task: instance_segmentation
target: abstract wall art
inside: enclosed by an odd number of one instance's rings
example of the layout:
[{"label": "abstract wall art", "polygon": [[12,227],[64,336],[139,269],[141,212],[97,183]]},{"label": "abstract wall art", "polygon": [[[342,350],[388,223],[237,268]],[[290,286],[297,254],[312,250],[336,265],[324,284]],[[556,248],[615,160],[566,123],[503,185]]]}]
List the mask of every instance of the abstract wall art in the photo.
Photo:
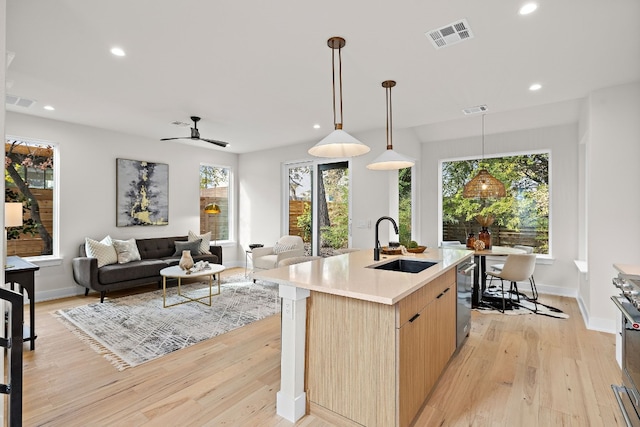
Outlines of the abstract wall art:
[{"label": "abstract wall art", "polygon": [[116,226],[121,227],[143,225],[168,225],[168,165],[166,164],[124,159],[117,159],[117,165],[117,213]]}]

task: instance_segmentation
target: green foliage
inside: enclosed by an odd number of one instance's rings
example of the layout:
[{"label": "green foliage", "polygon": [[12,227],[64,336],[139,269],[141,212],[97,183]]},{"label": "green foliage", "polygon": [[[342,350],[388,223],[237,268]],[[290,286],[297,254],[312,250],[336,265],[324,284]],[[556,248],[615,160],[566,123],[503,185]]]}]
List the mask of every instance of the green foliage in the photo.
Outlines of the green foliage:
[{"label": "green foliage", "polygon": [[333,200],[330,205],[329,212],[331,225],[327,226],[321,227],[322,245],[338,249],[348,246],[348,225],[349,221],[348,202],[348,178],[346,169],[336,169],[336,176],[329,180],[325,180],[325,188],[328,199]]},{"label": "green foliage", "polygon": [[229,182],[229,169],[221,167],[217,167],[205,165],[200,165],[200,189],[212,188],[222,186],[228,186]]},{"label": "green foliage", "polygon": [[399,189],[399,221],[398,225],[399,229],[399,242],[405,246],[411,241],[412,235],[411,223],[412,221],[411,176],[412,168],[399,169],[398,175]]},{"label": "green foliage", "polygon": [[311,235],[312,230],[311,229],[312,225],[311,218],[312,220],[311,213],[311,203],[305,203],[304,208],[303,214],[299,215],[297,218],[297,225],[301,230],[303,234],[303,240],[308,243],[311,239]]}]

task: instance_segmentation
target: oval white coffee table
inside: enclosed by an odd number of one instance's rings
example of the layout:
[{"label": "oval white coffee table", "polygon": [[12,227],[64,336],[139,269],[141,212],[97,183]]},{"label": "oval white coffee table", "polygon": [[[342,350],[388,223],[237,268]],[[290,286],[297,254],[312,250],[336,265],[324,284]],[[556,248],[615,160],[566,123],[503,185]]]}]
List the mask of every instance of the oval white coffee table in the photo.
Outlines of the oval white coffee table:
[{"label": "oval white coffee table", "polygon": [[[181,269],[178,265],[164,268],[160,272],[160,274],[163,278],[163,307],[165,308],[190,302],[198,302],[205,305],[211,306],[212,301],[212,297],[220,294],[220,273],[225,270],[225,266],[218,264],[209,264],[209,268],[204,270],[187,272],[187,271]],[[187,295],[183,295],[181,292],[181,280],[187,278],[195,278],[198,277],[209,277],[209,294],[198,298],[193,298]],[[180,302],[168,305],[166,303],[166,282],[167,278],[175,278],[178,282],[178,295],[186,300]],[[217,294],[212,294],[213,276],[218,273],[217,280]],[[210,299],[208,303],[201,301],[206,298]]]}]

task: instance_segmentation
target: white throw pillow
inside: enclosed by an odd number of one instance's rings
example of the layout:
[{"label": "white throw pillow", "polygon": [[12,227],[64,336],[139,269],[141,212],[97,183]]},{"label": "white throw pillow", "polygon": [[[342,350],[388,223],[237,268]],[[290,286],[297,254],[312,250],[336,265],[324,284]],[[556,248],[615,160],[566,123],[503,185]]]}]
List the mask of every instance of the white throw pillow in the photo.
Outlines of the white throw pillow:
[{"label": "white throw pillow", "polygon": [[190,230],[188,233],[188,241],[196,241],[202,239],[199,248],[200,254],[211,254],[210,250],[211,232],[206,233],[201,235],[198,235],[194,232]]},{"label": "white throw pillow", "polygon": [[117,262],[120,264],[124,264],[132,261],[136,261],[142,259],[139,252],[134,238],[132,238],[128,240],[113,240],[113,245],[115,248],[117,255]]},{"label": "white throw pillow", "polygon": [[105,265],[114,264],[118,262],[118,257],[110,236],[106,236],[102,241],[97,241],[89,238],[85,238],[85,250],[87,257],[97,258],[98,262],[98,267],[101,267]]},{"label": "white throw pillow", "polygon": [[273,248],[274,253],[277,254],[295,249],[296,245],[295,244],[287,245],[276,243]]}]

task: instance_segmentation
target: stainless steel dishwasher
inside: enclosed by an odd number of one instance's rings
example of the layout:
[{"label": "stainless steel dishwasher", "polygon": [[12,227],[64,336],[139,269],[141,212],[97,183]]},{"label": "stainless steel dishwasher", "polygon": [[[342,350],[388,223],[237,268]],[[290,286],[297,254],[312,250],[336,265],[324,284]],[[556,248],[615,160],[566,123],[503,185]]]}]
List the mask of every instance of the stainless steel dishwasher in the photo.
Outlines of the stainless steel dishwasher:
[{"label": "stainless steel dishwasher", "polygon": [[476,265],[473,261],[467,261],[457,266],[457,317],[456,349],[460,348],[463,343],[468,336],[470,331],[471,309],[473,282],[473,275]]}]

